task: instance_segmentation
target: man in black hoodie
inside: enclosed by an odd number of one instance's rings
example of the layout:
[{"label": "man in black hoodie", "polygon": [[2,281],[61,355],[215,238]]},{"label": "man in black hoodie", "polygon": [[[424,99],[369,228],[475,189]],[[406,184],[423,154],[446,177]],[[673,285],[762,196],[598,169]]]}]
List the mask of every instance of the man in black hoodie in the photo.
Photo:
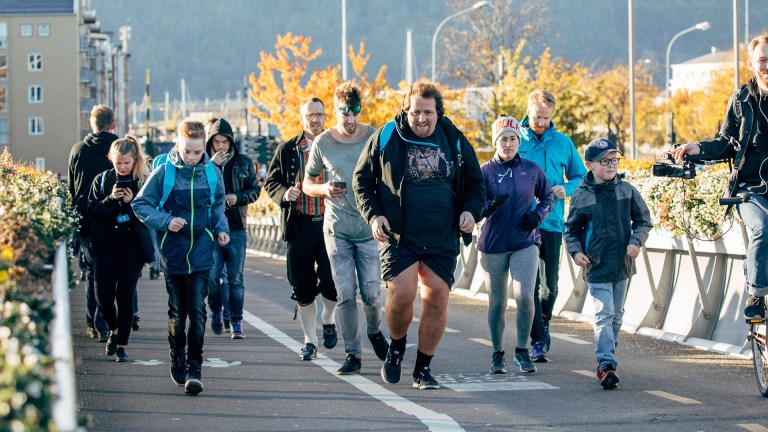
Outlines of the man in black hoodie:
[{"label": "man in black hoodie", "polygon": [[[243,271],[246,247],[246,215],[248,205],[258,199],[260,192],[257,175],[250,157],[240,153],[234,142],[234,135],[230,125],[225,119],[218,119],[209,127],[206,150],[212,162],[222,170],[226,195],[225,214],[230,230],[230,241],[227,245],[215,247],[211,272],[208,284],[208,301],[211,312],[211,328],[214,334],[221,335],[224,320],[231,320],[231,339],[245,339],[241,324],[244,300]],[[222,272],[226,263],[227,284],[223,291],[221,282]]]},{"label": "man in black hoodie", "polygon": [[115,130],[115,116],[112,109],[104,105],[93,106],[90,117],[90,122],[92,133],[88,134],[83,141],[76,143],[71,150],[69,157],[68,168],[69,190],[72,197],[72,204],[80,215],[80,229],[74,235],[75,252],[79,251],[81,263],[84,269],[87,283],[86,288],[86,320],[88,335],[92,338],[98,337],[100,342],[106,343],[110,331],[98,310],[94,288],[93,261],[91,257],[90,242],[90,222],[87,217],[88,195],[94,179],[100,173],[113,167],[107,156],[111,145],[118,137],[110,131]]}]

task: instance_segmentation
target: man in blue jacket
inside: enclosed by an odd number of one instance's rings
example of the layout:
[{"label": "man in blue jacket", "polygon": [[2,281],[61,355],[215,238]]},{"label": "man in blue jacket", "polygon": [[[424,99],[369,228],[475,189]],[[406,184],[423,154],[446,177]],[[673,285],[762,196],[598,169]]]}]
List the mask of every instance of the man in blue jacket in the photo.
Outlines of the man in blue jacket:
[{"label": "man in blue jacket", "polygon": [[[539,273],[536,283],[534,297],[535,316],[531,334],[532,345],[531,358],[537,362],[547,362],[546,355],[550,348],[549,325],[558,291],[560,256],[564,226],[564,207],[565,199],[573,194],[587,171],[571,139],[564,134],[556,131],[552,118],[556,103],[554,96],[546,90],[538,89],[529,94],[527,116],[522,120],[521,143],[518,151],[521,157],[535,162],[541,167],[545,174],[555,197],[552,210],[539,227],[541,238]],[[545,285],[544,289],[539,289],[543,278]]]}]

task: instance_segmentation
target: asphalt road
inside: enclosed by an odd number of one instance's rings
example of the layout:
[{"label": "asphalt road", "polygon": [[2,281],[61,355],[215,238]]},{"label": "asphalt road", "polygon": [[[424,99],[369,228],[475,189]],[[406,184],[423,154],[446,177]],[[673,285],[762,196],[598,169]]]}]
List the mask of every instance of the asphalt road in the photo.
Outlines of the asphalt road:
[{"label": "asphalt road", "polygon": [[[104,345],[85,337],[84,297],[80,286],[71,293],[78,398],[82,412],[91,418],[90,430],[103,431],[492,431],[525,430],[578,431],[768,431],[768,419],[762,411],[768,401],[757,392],[750,360],[707,352],[669,342],[622,333],[618,350],[620,389],[604,391],[593,377],[594,357],[591,326],[558,318],[552,324],[553,340],[549,363],[537,363],[537,373],[520,375],[508,356],[508,375],[487,375],[491,353],[485,303],[452,295],[447,329],[431,367],[443,388],[425,391],[411,388],[410,375],[415,359],[418,321],[414,320],[403,365],[403,379],[397,385],[385,384],[380,377],[381,364],[365,339],[361,374],[341,378],[334,373],[344,360],[343,340],[331,351],[322,347],[317,361],[303,362],[297,359],[303,338],[298,321],[294,321],[284,262],[250,255],[246,260],[245,340],[234,340],[206,331],[203,374],[205,390],[198,396],[188,396],[168,377],[167,298],[163,281],[139,280],[141,329],[131,334],[128,352],[132,362],[116,363],[105,356]],[[506,347],[508,353],[515,348],[514,309],[507,310]]]}]

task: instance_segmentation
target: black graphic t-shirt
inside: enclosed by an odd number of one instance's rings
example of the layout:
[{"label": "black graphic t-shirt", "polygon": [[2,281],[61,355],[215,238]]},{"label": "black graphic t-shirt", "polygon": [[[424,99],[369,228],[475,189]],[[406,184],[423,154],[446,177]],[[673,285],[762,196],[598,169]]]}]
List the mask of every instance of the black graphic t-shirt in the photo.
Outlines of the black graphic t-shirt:
[{"label": "black graphic t-shirt", "polygon": [[755,113],[757,124],[757,133],[753,136],[745,154],[744,165],[739,174],[739,181],[747,186],[757,186],[761,184],[763,180],[768,181],[768,96],[760,95],[758,101],[758,108]]},{"label": "black graphic t-shirt", "polygon": [[457,242],[458,234],[458,227],[455,220],[456,194],[453,188],[456,171],[447,139],[441,129],[437,128],[433,134],[422,143],[415,140],[407,143],[407,163],[402,193],[402,201],[405,218],[403,233],[403,241],[420,248],[443,247]]}]

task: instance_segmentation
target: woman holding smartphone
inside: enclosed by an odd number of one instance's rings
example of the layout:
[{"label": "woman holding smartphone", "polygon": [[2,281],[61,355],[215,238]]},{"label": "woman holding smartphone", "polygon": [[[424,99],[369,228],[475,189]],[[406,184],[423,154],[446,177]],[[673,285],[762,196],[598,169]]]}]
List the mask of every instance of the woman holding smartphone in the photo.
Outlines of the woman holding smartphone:
[{"label": "woman holding smartphone", "polygon": [[143,264],[154,260],[154,252],[148,230],[136,217],[130,204],[149,173],[147,161],[139,146],[137,139],[129,135],[113,142],[108,155],[114,167],[96,176],[92,185],[88,201],[88,209],[92,224],[92,246],[94,257],[95,290],[98,304],[110,331],[105,352],[109,356],[116,356],[116,361],[123,362],[128,360],[126,349],[133,322],[133,304],[137,284]]}]

